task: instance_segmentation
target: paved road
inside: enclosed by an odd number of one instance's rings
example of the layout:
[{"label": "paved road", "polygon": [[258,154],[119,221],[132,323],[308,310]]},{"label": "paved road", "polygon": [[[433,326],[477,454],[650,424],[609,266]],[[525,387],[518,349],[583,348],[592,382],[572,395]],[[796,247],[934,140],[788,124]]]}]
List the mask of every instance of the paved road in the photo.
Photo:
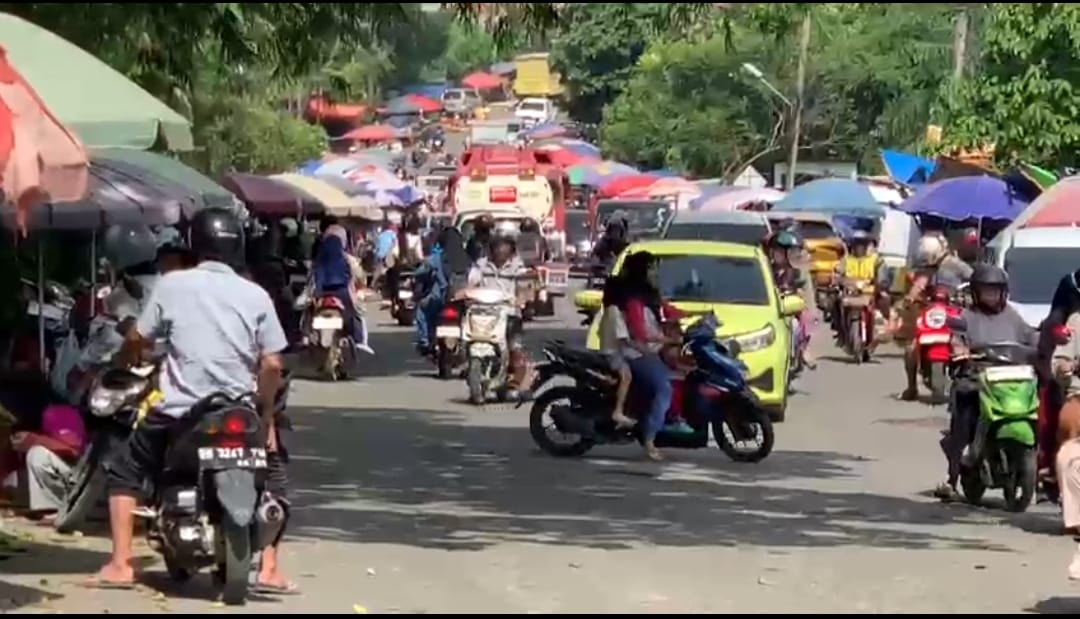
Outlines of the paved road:
[{"label": "paved road", "polygon": [[[778,427],[777,451],[761,465],[734,465],[717,451],[674,452],[663,466],[641,462],[635,449],[602,449],[583,460],[561,461],[538,454],[527,435],[524,413],[499,406],[477,409],[464,404],[464,384],[437,382],[425,364],[409,356],[409,334],[400,329],[380,325],[374,341],[381,355],[361,382],[339,385],[299,384],[293,398],[299,445],[295,466],[297,511],[284,562],[306,593],[279,601],[257,601],[238,613],[351,612],[356,603],[373,612],[998,612],[1079,610],[1064,574],[1073,544],[1055,535],[1056,515],[1044,507],[1022,516],[939,504],[921,494],[939,479],[943,465],[935,444],[942,416],[927,406],[900,404],[893,397],[900,369],[895,357],[859,369],[825,357],[818,371],[807,378],[785,424]],[[158,565],[151,565],[148,584],[165,592],[89,592],[76,587],[74,572],[92,570],[104,560],[105,543],[92,537],[57,539],[39,531],[29,553],[0,563],[0,607],[35,612],[218,612],[206,577],[178,589],[164,583]],[[573,337],[581,332],[569,316],[534,327],[530,338]]]}]

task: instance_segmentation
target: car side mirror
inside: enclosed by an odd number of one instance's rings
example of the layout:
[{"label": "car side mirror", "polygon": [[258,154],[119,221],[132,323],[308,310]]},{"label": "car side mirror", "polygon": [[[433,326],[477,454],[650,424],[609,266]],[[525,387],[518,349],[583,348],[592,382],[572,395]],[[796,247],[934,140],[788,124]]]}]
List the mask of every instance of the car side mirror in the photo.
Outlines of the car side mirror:
[{"label": "car side mirror", "polygon": [[791,317],[802,313],[805,309],[805,302],[801,296],[795,295],[786,295],[782,297],[780,310],[782,315],[785,317]]}]

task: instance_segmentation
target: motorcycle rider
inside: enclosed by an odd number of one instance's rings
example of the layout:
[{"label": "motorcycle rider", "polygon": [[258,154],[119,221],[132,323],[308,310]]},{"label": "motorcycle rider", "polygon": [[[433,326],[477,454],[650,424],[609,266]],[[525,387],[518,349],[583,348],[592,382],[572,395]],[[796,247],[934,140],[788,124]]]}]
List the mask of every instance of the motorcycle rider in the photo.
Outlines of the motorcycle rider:
[{"label": "motorcycle rider", "polygon": [[[159,381],[164,400],[137,425],[128,441],[108,465],[110,525],[113,547],[111,559],[87,585],[108,588],[132,588],[136,578],[131,564],[134,512],[145,481],[153,478],[161,469],[169,431],[201,400],[219,391],[235,397],[256,391],[258,408],[267,432],[267,449],[272,461],[278,450],[273,401],[281,385],[283,362],[279,353],[288,346],[270,297],[262,288],[237,274],[234,268],[241,266],[244,255],[244,235],[240,222],[230,210],[206,208],[195,215],[190,224],[190,250],[199,262],[195,268],[173,272],[160,279],[133,329],[128,332],[121,354],[131,365],[137,362],[150,341],[165,339],[166,355]],[[281,578],[264,570],[258,581]]]},{"label": "motorcycle rider", "polygon": [[[971,350],[996,343],[1011,342],[1036,347],[1038,334],[1008,303],[1009,278],[1004,270],[992,264],[978,264],[969,280],[973,302],[972,306],[960,315],[967,327],[962,341],[954,337],[953,357],[962,357]],[[948,479],[936,492],[939,497],[945,499],[955,496],[961,465],[974,453],[978,453],[976,430],[978,419],[978,386],[969,381],[961,380],[954,383],[950,426],[941,443],[948,461]]]},{"label": "motorcycle rider", "polygon": [[420,299],[415,321],[417,348],[421,355],[431,354],[432,349],[432,337],[433,326],[444,306],[448,295],[452,296],[454,290],[460,288],[467,277],[470,264],[458,229],[448,225],[439,232],[438,239],[430,255],[418,269],[415,275]]},{"label": "motorcycle rider", "polygon": [[920,239],[913,280],[900,308],[900,326],[894,330],[896,339],[905,343],[905,359],[906,387],[900,398],[905,401],[915,401],[918,397],[919,348],[914,336],[915,326],[927,293],[932,292],[935,286],[942,285],[953,291],[972,277],[974,269],[955,254],[950,252],[944,239],[940,234],[931,232],[926,234]]},{"label": "motorcycle rider", "polygon": [[[843,260],[838,263],[835,270],[835,277],[842,291],[847,284],[853,282],[864,282],[875,287],[875,305],[885,316],[889,312],[885,302],[889,285],[883,259],[877,254],[871,251],[871,247],[876,243],[876,236],[862,230],[854,230],[849,237],[849,251]],[[832,313],[833,319],[833,327],[839,336],[844,337],[843,324],[842,294],[836,296],[836,304]]]},{"label": "motorcycle rider", "polygon": [[[808,283],[800,270],[795,264],[797,257],[803,248],[797,237],[791,231],[784,229],[769,235],[764,242],[777,289],[784,295],[804,295]],[[816,366],[809,356],[808,345],[809,311],[799,316],[800,332],[796,336],[803,340],[798,343],[803,365],[812,369]]]},{"label": "motorcycle rider", "polygon": [[515,399],[517,390],[525,389],[528,372],[523,340],[523,325],[517,300],[517,280],[525,271],[524,265],[516,253],[513,241],[505,236],[499,236],[492,242],[490,258],[483,258],[477,262],[470,272],[468,278],[469,287],[487,288],[499,290],[513,300],[514,310],[509,319],[507,330],[507,341],[510,349],[509,368],[509,399]]},{"label": "motorcycle rider", "polygon": [[467,242],[466,251],[470,259],[475,263],[489,256],[495,227],[495,219],[489,214],[483,214],[475,220],[472,237]]}]

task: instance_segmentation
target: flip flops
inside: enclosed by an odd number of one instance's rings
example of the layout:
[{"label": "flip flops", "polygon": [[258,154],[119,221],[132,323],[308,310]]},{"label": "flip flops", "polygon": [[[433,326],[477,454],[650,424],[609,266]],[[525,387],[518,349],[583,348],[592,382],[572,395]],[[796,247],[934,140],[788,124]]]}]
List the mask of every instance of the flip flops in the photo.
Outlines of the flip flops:
[{"label": "flip flops", "polygon": [[301,594],[299,586],[292,582],[288,582],[284,585],[280,585],[268,583],[256,583],[252,589],[255,594],[264,595],[269,595],[288,596]]},{"label": "flip flops", "polygon": [[105,590],[133,590],[136,585],[135,581],[126,582],[105,580],[99,576],[95,576],[86,580],[81,584],[82,588],[88,589]]}]

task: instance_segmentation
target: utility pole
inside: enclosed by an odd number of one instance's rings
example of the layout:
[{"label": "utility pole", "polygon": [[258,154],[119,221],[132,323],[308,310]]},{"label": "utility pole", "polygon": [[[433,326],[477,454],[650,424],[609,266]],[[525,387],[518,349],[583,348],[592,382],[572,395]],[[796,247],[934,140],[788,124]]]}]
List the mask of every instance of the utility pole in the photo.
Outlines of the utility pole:
[{"label": "utility pole", "polygon": [[970,8],[968,4],[960,4],[954,20],[953,53],[953,76],[954,80],[960,80],[964,77],[969,40]]},{"label": "utility pole", "polygon": [[798,153],[800,146],[800,137],[807,65],[812,29],[812,17],[808,8],[801,23],[798,64],[797,69],[795,99],[792,112],[792,119],[790,140],[791,140],[786,181],[785,185],[786,191],[791,191],[795,185],[796,170],[798,163]]}]

